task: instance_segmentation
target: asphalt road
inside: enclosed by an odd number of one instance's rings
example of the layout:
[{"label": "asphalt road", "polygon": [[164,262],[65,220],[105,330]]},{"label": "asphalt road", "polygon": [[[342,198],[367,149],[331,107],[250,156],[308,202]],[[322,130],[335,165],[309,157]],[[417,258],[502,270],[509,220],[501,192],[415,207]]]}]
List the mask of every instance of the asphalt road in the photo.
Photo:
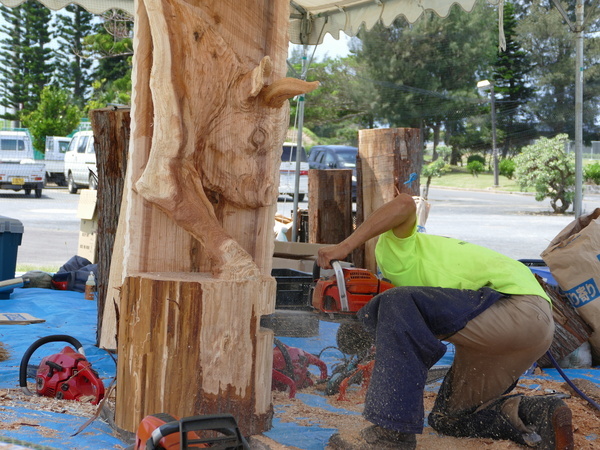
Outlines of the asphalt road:
[{"label": "asphalt road", "polygon": [[[537,258],[557,233],[573,219],[573,215],[554,215],[548,201],[538,202],[530,195],[460,190],[452,190],[431,188],[429,197],[431,208],[425,228],[428,233],[444,235],[461,239],[491,248],[516,259]],[[76,254],[78,242],[79,220],[77,213],[79,195],[69,194],[65,188],[51,187],[44,189],[42,198],[0,190],[0,215],[21,221],[24,228],[21,244],[18,249],[17,264],[48,268],[58,268]],[[591,212],[596,207],[600,207],[600,195],[585,195],[583,203],[583,213]],[[278,212],[290,217],[294,202],[288,201],[278,203]],[[307,203],[299,203],[300,208],[307,209]]]}]

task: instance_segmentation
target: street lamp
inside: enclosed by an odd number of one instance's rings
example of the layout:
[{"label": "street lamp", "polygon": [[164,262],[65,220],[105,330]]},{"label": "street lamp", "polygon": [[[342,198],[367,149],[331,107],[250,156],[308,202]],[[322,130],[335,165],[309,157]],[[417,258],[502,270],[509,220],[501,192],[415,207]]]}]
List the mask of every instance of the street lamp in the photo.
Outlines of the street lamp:
[{"label": "street lamp", "polygon": [[486,79],[478,82],[477,84],[477,88],[483,90],[490,90],[491,111],[492,131],[492,150],[493,160],[494,182],[494,187],[499,187],[499,180],[498,157],[498,153],[496,145],[496,125],[495,108],[495,104],[494,83]]}]

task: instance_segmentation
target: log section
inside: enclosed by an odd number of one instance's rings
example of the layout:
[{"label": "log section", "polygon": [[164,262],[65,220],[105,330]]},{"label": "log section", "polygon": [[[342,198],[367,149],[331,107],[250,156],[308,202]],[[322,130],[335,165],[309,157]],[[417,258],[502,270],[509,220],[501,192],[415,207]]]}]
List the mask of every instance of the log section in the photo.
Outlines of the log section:
[{"label": "log section", "polygon": [[[361,177],[360,175],[362,194],[362,212],[357,216],[366,218],[375,210],[395,197],[398,192],[413,195],[419,195],[420,188],[419,175],[421,170],[422,152],[419,129],[401,128],[392,129],[373,129],[359,130],[359,154]],[[374,252],[376,237],[365,244],[364,257],[364,267],[376,273],[376,265]],[[412,174],[416,174],[416,178],[408,184]]]},{"label": "log section", "polygon": [[352,178],[352,170],[348,169],[328,170],[320,170],[310,169],[309,174],[309,243],[330,244],[337,244],[350,235],[353,229],[351,188]]},{"label": "log section", "polygon": [[[98,277],[97,281],[98,299],[98,313],[97,338],[99,346],[103,347],[101,340],[107,296],[110,268],[117,231],[124,182],[126,174],[127,158],[130,130],[130,108],[122,109],[107,108],[90,111],[90,118],[94,134],[98,180],[98,210],[102,212],[98,217]],[[108,303],[107,317],[108,335],[115,336],[116,332],[115,328],[116,324],[114,302],[109,298]],[[122,252],[117,248],[115,258],[119,259]],[[112,344],[111,349],[117,348]]]},{"label": "log section", "polygon": [[143,417],[152,412],[165,412],[178,417],[225,412],[235,415],[244,436],[269,428],[272,415],[270,391],[270,373],[272,365],[272,333],[268,330],[257,330],[257,320],[264,312],[257,308],[256,299],[275,296],[276,284],[272,277],[241,282],[224,281],[213,278],[206,274],[180,273],[146,273],[126,278],[122,291],[121,316],[119,327],[119,355],[117,403],[123,413],[118,424],[126,430],[136,429]]}]

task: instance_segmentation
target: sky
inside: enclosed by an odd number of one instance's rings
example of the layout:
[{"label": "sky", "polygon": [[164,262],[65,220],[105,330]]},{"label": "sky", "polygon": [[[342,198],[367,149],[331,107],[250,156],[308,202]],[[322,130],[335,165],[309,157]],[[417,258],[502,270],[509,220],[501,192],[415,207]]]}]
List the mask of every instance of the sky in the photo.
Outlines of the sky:
[{"label": "sky", "polygon": [[[330,34],[326,34],[321,45],[318,45],[315,51],[315,46],[308,46],[308,54],[310,58],[314,50],[315,54],[314,58],[317,60],[321,60],[326,56],[333,58],[348,56],[349,51],[348,44],[350,37],[340,31],[340,39],[338,40],[334,39]],[[295,48],[301,48],[301,45],[289,44],[289,54]]]}]

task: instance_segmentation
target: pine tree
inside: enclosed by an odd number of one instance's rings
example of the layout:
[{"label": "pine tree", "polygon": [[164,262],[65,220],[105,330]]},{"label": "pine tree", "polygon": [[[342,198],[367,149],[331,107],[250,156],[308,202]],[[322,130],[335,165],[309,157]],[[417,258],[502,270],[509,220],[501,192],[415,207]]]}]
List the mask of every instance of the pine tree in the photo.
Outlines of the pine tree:
[{"label": "pine tree", "polygon": [[49,27],[51,15],[50,11],[38,2],[31,0],[16,8],[0,8],[0,12],[6,23],[0,30],[8,36],[0,42],[1,47],[0,58],[0,74],[3,78],[0,90],[2,97],[0,104],[7,109],[2,117],[9,120],[19,120],[21,114],[33,111],[39,102],[42,89],[51,82],[52,66],[52,50],[47,46],[51,41]]},{"label": "pine tree", "polygon": [[56,75],[59,85],[71,92],[74,100],[79,107],[83,107],[87,101],[91,92],[91,84],[92,80],[91,71],[93,60],[85,55],[85,40],[93,31],[94,15],[77,5],[70,5],[61,11],[66,13],[57,14],[57,25],[56,36],[59,44],[57,52],[57,71]]},{"label": "pine tree", "polygon": [[500,97],[496,103],[497,118],[499,129],[504,130],[505,138],[501,156],[506,157],[510,149],[515,145],[528,142],[533,136],[534,129],[530,124],[525,122],[526,118],[523,112],[523,107],[533,96],[534,90],[527,85],[527,77],[531,70],[532,66],[525,52],[516,40],[516,28],[517,24],[513,4],[507,1],[504,5],[503,26],[507,49],[498,51],[496,60],[493,66],[493,76],[495,84],[495,91]]},{"label": "pine tree", "polygon": [[23,48],[23,54],[27,70],[25,80],[28,90],[28,97],[22,110],[28,113],[36,109],[40,101],[42,90],[51,82],[53,69],[52,58],[53,60],[53,51],[49,46],[51,39],[50,23],[51,21],[51,13],[49,9],[37,1],[29,0],[21,6],[25,14],[25,45]]},{"label": "pine tree", "polygon": [[1,96],[0,105],[4,107],[5,113],[0,116],[4,119],[14,121],[18,121],[18,114],[25,102],[27,97],[27,92],[25,83],[26,67],[23,55],[23,51],[25,35],[23,13],[22,8],[10,8],[2,6],[0,12],[6,24],[0,28],[0,32],[4,33],[7,37],[0,41],[1,50],[0,53],[0,75],[2,78],[2,82],[0,86],[0,94]]},{"label": "pine tree", "polygon": [[124,12],[117,10],[112,10],[102,15],[102,22],[95,25],[94,32],[86,41],[89,50],[96,55],[98,63],[94,70],[94,78],[92,99],[86,107],[91,108],[105,107],[107,103],[129,104],[131,92],[131,70],[133,51],[132,37],[133,31],[133,18]]}]

